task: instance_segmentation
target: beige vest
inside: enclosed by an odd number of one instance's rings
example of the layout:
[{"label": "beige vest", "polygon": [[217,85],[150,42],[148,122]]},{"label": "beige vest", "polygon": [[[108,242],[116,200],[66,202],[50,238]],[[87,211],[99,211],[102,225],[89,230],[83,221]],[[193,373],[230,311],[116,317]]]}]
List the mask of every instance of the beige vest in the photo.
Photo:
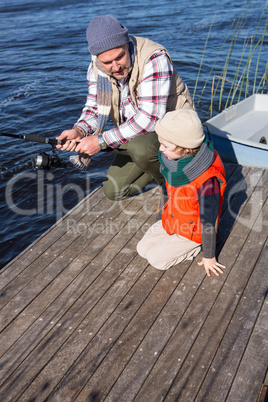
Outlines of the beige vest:
[{"label": "beige vest", "polygon": [[[148,39],[140,37],[130,36],[135,45],[136,51],[133,67],[130,74],[129,82],[129,86],[131,97],[137,108],[138,104],[137,98],[138,96],[138,88],[143,77],[145,65],[147,61],[153,53],[159,50],[164,50],[172,63],[171,58],[167,50],[161,45]],[[189,92],[187,85],[182,80],[174,68],[170,92],[167,104],[167,112],[177,109],[182,108],[194,109],[193,101]],[[119,111],[119,106],[120,96],[116,78],[109,77],[112,85],[112,99],[111,116],[113,121],[116,126],[119,126],[120,122]],[[97,79],[97,69],[94,65],[95,75]]]}]

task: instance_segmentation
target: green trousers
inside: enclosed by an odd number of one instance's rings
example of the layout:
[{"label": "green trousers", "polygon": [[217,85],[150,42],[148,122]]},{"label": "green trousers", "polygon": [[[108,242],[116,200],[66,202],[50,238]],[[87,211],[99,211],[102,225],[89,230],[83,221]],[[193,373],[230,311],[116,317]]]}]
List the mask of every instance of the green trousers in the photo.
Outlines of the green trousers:
[{"label": "green trousers", "polygon": [[163,177],[160,171],[160,163],[158,157],[159,143],[156,132],[152,132],[134,138],[127,143],[120,146],[116,151],[115,157],[107,173],[107,178],[103,185],[103,189],[106,197],[112,200],[119,200],[127,197],[139,192],[155,180],[160,186],[163,182]]}]

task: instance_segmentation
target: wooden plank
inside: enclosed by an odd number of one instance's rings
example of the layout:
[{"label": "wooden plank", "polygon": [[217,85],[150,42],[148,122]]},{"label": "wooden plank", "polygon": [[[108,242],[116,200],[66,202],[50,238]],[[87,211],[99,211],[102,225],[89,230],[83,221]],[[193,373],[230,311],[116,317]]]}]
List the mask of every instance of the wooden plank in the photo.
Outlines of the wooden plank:
[{"label": "wooden plank", "polygon": [[[60,394],[62,395],[66,395],[64,394],[63,390],[64,389],[65,389],[66,393],[68,388],[69,388],[69,384],[73,382],[72,381],[74,381],[74,378],[76,378],[76,377],[80,379],[81,377],[82,376],[77,376],[77,373],[74,375],[70,377],[73,379],[71,382],[70,378],[68,377],[67,377],[65,385],[66,388],[63,387],[63,389],[61,387],[60,390],[60,392],[63,392],[63,393]],[[76,385],[74,388],[77,390],[77,389]],[[80,365],[77,366],[80,367]],[[97,349],[98,351],[98,348]],[[81,384],[80,385],[81,387]],[[58,396],[58,393],[57,394]]]},{"label": "wooden plank", "polygon": [[[112,211],[112,215],[114,220],[110,222],[110,208],[106,212],[106,218],[104,223],[100,216],[101,224],[97,225],[92,233],[94,232],[94,237],[100,233],[98,237],[93,242],[87,232],[84,232],[79,240],[79,244],[74,244],[74,249],[76,254],[80,247],[80,252],[75,260],[75,253],[70,262],[67,257],[67,263],[65,262],[68,267],[68,271],[64,271],[61,268],[62,276],[68,276],[66,274],[69,270],[77,275],[79,272],[79,266],[85,267],[86,262],[90,262],[87,251],[85,248],[90,240],[93,247],[90,255],[92,259],[102,247],[103,248],[105,244],[105,239],[108,235],[108,241],[116,234],[115,229],[120,232],[120,228],[126,224],[135,212],[135,210],[144,206],[144,201],[142,198],[140,201],[132,199],[134,209],[130,210],[130,207],[128,203],[128,213],[126,217],[125,210],[123,210],[117,219],[115,214],[120,212],[119,208],[117,212]],[[64,269],[64,259],[59,258],[60,267]],[[40,306],[46,306],[46,298],[40,302]],[[35,291],[35,286],[33,286],[33,281],[28,285]],[[54,273],[56,265],[52,264],[51,269]],[[1,313],[2,323],[2,330],[3,328],[3,309]],[[46,271],[45,276],[49,278],[50,274]],[[20,303],[23,298],[20,293]],[[7,308],[7,315],[11,313]],[[37,282],[42,282],[42,277]],[[36,311],[32,314],[39,315]],[[45,290],[45,286],[41,283],[41,286],[43,286]],[[85,255],[81,254],[83,250]],[[63,282],[59,281],[59,285]],[[24,309],[22,305],[20,309]],[[81,248],[81,243],[84,247]],[[38,295],[35,292],[35,297]],[[110,228],[112,224],[113,228]],[[70,250],[72,254],[74,252]],[[26,301],[28,301],[28,297]],[[6,341],[8,341],[7,337]]]},{"label": "wooden plank", "polygon": [[[1,270],[1,278],[0,289],[2,289],[12,280],[41,255],[63,235],[67,230],[68,220],[79,216],[82,218],[86,213],[94,208],[104,197],[102,188],[98,188],[91,194],[90,194],[75,207],[72,209],[62,218],[52,226],[34,242],[15,258]],[[85,204],[86,206],[86,212],[85,209]]]},{"label": "wooden plank", "polygon": [[[87,246],[89,241],[92,242],[103,228],[103,225],[96,226],[96,230],[87,233],[86,228],[88,228],[98,219],[98,215],[90,213],[82,218],[84,232],[71,229],[62,236],[57,242],[52,244],[50,248],[37,259],[32,262],[26,269],[11,282],[6,287],[3,292],[1,299],[2,305],[0,320],[0,325],[3,330],[29,303],[33,299],[55,278],[71,263],[73,259],[77,257]],[[94,208],[98,211],[99,205]],[[112,209],[112,216],[114,215],[113,206]],[[97,253],[97,247],[93,252]],[[103,244],[105,239],[103,235]],[[0,356],[1,354],[1,345],[0,347]]]},{"label": "wooden plank", "polygon": [[[5,287],[1,291],[1,308],[17,294],[25,286],[36,277],[50,264],[54,263],[57,257],[61,255],[76,239],[82,235],[82,233],[73,229],[69,219],[73,219],[71,214],[69,218],[67,217],[54,227],[54,230],[50,230],[32,247],[27,252],[23,252],[10,267],[1,274],[1,283],[6,283]],[[102,196],[102,192],[100,191],[95,194],[100,195],[101,199],[94,197],[96,204],[92,209],[90,215],[84,212],[79,222],[89,225],[93,223],[97,218],[98,215],[96,213],[99,209],[99,205],[108,208],[106,199]],[[11,277],[7,273],[8,271],[12,273]]]},{"label": "wooden plank", "polygon": [[265,383],[268,387],[268,369],[266,375],[264,382],[264,385]]},{"label": "wooden plank", "polygon": [[[261,267],[264,274],[262,278],[259,277],[256,286],[258,290],[258,293],[253,293],[256,302],[263,305],[262,306],[260,313],[250,338],[246,349],[228,395],[228,400],[250,400],[254,401],[261,390],[262,383],[267,384],[265,377],[268,367],[268,345],[267,341],[268,327],[268,307],[267,288],[267,268],[268,244],[266,244],[257,263],[256,270]],[[261,286],[263,290],[262,294],[259,288],[261,280],[266,286]],[[248,295],[252,298],[252,293]]]},{"label": "wooden plank", "polygon": [[248,198],[250,197],[259,181],[260,181],[264,171],[263,169],[251,168],[238,165],[234,171],[231,174],[227,182],[227,185],[224,196],[224,202],[222,208],[222,215],[220,221],[217,239],[217,251],[219,252],[223,246],[233,227],[238,216],[242,211],[247,202]]},{"label": "wooden plank", "polygon": [[[31,395],[32,399],[37,398],[44,400],[47,393],[51,392],[66,373],[79,357],[83,350],[87,348],[90,350],[93,356],[89,364],[83,365],[83,359],[74,371],[76,375],[72,377],[72,370],[69,374],[71,381],[57,391],[57,396],[61,395],[62,400],[66,401],[71,398],[73,393],[78,392],[80,385],[83,381],[83,377],[88,375],[88,371],[94,370],[94,369],[106,354],[118,333],[122,330],[118,324],[118,316],[113,320],[113,314],[103,332],[101,327],[116,308],[118,312],[123,312],[127,310],[127,318],[131,319],[132,310],[138,308],[143,299],[151,289],[160,274],[156,275],[153,271],[150,275],[142,275],[142,279],[139,283],[142,288],[140,289],[136,286],[134,290],[135,296],[141,296],[135,300],[132,292],[130,292],[127,303],[123,302],[120,308],[117,307],[121,300],[122,293],[111,302],[112,293],[115,294],[115,288],[114,286],[102,306],[107,308],[107,310],[102,310],[102,314],[98,316],[94,313],[90,314],[90,309],[88,309],[88,315],[85,316],[85,309],[81,308],[91,294],[87,294],[85,299],[80,297],[76,315],[73,319],[72,310],[60,323],[60,327],[51,334],[48,335],[33,352],[12,375],[4,385],[2,391],[3,395],[9,400],[13,400],[17,397],[25,390],[25,395]],[[142,274],[144,268],[137,257],[126,271],[126,274],[132,274],[124,290],[126,293],[136,280],[138,276]],[[60,339],[61,346],[57,340]],[[80,309],[82,314],[78,314]],[[78,387],[73,387],[78,383]],[[136,268],[138,263],[139,269]],[[30,389],[26,390],[29,385]],[[54,371],[50,370],[54,367]]]},{"label": "wooden plank", "polygon": [[267,402],[268,400],[268,386],[264,384],[263,384],[258,398],[257,402]]},{"label": "wooden plank", "polygon": [[[263,265],[261,273],[257,276],[259,261],[258,261],[252,275],[255,280],[255,285],[251,277],[244,295],[240,302],[215,358],[212,364],[213,368],[214,374],[210,374],[210,380],[208,375],[202,386],[200,393],[199,400],[206,400],[204,392],[207,398],[211,395],[218,400],[222,400],[227,392],[234,375],[243,351],[243,347],[246,345],[250,335],[250,330],[255,323],[254,319],[257,315],[260,307],[260,303],[265,294],[265,287],[267,276],[267,271]],[[257,225],[253,229],[251,236],[247,241],[245,246],[248,245],[244,252],[244,262],[240,261],[241,267],[241,275],[244,275],[245,270],[250,263],[253,255],[258,255],[259,252],[265,253],[265,249],[260,251],[260,246],[262,246],[262,240],[267,238],[268,231],[267,224],[268,220],[267,211],[267,203],[258,217]],[[261,181],[261,187],[257,188],[254,194],[255,198],[251,201],[253,207],[255,203],[261,204],[265,204],[265,197],[267,197],[267,170]],[[260,375],[264,376],[265,368]],[[255,385],[255,400],[257,394]],[[257,215],[253,211],[252,216]],[[267,249],[266,251],[266,262],[267,260]],[[245,328],[242,326],[246,322]],[[256,373],[261,372],[256,369]],[[266,356],[266,365],[268,360]],[[250,387],[254,388],[252,383]]]},{"label": "wooden plank", "polygon": [[[23,363],[16,369],[11,363],[10,368],[9,377],[3,387],[4,395],[7,395],[7,391],[12,383],[12,391],[8,393],[9,397],[13,398],[21,392],[35,377],[40,370],[45,366],[47,362],[73,333],[81,339],[81,334],[77,327],[87,315],[98,301],[98,297],[104,297],[105,289],[103,291],[103,280],[100,287],[96,286],[97,282],[95,281],[93,286],[84,287],[81,295],[77,287],[78,299],[73,287],[71,299],[75,298],[77,300],[72,300],[73,304],[70,306],[68,302],[68,293],[60,303],[67,303],[67,312],[64,305],[52,304],[29,329],[15,345],[17,353],[19,353],[20,346],[24,345],[23,351],[28,344],[27,353],[31,352],[32,343],[28,343],[32,340],[38,341],[36,348],[28,357],[22,354],[18,355],[22,357],[19,363],[16,359],[17,366],[21,361]],[[120,249],[133,235],[133,223],[137,230],[143,223],[145,205],[144,200],[141,196],[139,202],[137,198],[133,201],[133,207],[138,210],[135,223],[133,220],[132,212],[129,208],[127,219],[125,211],[121,212],[125,224],[124,229],[116,236],[111,232],[106,235],[114,238],[108,246],[107,253],[98,254],[94,261],[90,271],[84,271],[84,281],[75,281],[78,286],[84,283],[90,284],[92,281],[87,279],[90,275],[100,278],[99,274],[105,267],[117,254]],[[91,316],[90,323],[102,319],[107,319],[102,309],[102,315]],[[5,359],[4,363],[8,364],[15,351],[10,349],[4,357]],[[57,313],[60,309],[62,315],[58,320],[54,320],[55,308]],[[50,332],[44,331],[43,319],[47,326],[48,322]],[[65,354],[64,361],[68,365],[71,360],[69,356],[67,360]],[[132,215],[132,226],[129,228],[127,224]],[[84,343],[90,342],[87,336],[82,338]],[[115,260],[114,270],[118,270],[118,262]],[[38,339],[38,334],[46,335],[42,340]],[[79,353],[79,348],[74,347],[74,354]],[[41,318],[42,327],[41,332],[38,327]],[[8,373],[6,367],[1,376]],[[109,314],[110,310],[107,305],[106,313]],[[55,378],[55,372],[51,371],[53,378]],[[94,250],[94,244],[91,244],[91,250]],[[20,381],[15,381],[16,378],[20,378]],[[108,288],[112,284],[108,282]],[[42,352],[48,348],[45,354]],[[85,255],[88,261],[88,254]],[[110,299],[109,304],[113,305]],[[53,319],[53,323],[48,321]],[[70,355],[70,350],[66,353]],[[61,375],[62,371],[57,374]]]},{"label": "wooden plank", "polygon": [[[26,298],[21,295],[22,289],[26,294],[29,288],[29,283],[35,281],[35,286],[31,285],[30,286],[36,297],[39,288],[47,285],[48,281],[52,279],[77,257],[82,250],[104,229],[105,225],[108,226],[112,224],[110,221],[116,218],[121,210],[122,216],[122,223],[126,218],[128,222],[135,208],[135,203],[134,199],[123,200],[119,203],[113,203],[105,198],[92,208],[89,213],[84,211],[83,217],[77,220],[76,224],[71,226],[69,230],[47,249],[44,253],[25,269],[21,275],[19,275],[2,290],[1,301],[2,306],[9,302],[9,306],[1,311],[1,328],[9,322],[4,321],[6,317],[11,320],[25,307],[21,300],[31,300],[32,295],[28,294]],[[140,200],[140,207],[145,204],[146,198],[151,193],[147,192],[139,196]],[[104,219],[101,213],[106,210]],[[54,231],[58,232],[56,226]],[[105,238],[102,233],[104,243]],[[72,247],[68,248],[71,243]],[[129,206],[134,205],[134,208]]]},{"label": "wooden plank", "polygon": [[[98,396],[99,400],[103,400],[107,395],[113,385],[132,356],[134,351],[138,350],[141,354],[145,353],[154,356],[155,351],[151,348],[144,350],[141,344],[144,338],[154,323],[161,311],[163,307],[167,302],[176,288],[178,282],[185,273],[191,262],[186,262],[181,265],[180,273],[172,270],[163,274],[151,292],[122,333],[118,338],[91,378],[88,375],[88,380],[83,389],[76,400],[81,401],[90,400],[93,390]],[[158,329],[159,336],[167,336],[164,323]],[[122,394],[126,400],[129,400],[124,390]],[[148,270],[155,271],[151,266]],[[131,380],[135,382],[134,375]],[[109,372],[109,376],[104,375]],[[162,271],[157,271],[156,274]],[[90,361],[87,356],[87,361]],[[118,400],[117,397],[113,400]]]},{"label": "wooden plank", "polygon": [[[64,400],[73,400],[80,391],[83,386],[94,372],[105,357],[127,324],[155,285],[162,273],[163,272],[145,271],[130,290],[128,286],[120,287],[120,292],[117,288],[116,299],[118,303],[118,296],[122,299],[117,307],[104,324],[103,320],[98,332],[93,331],[95,336],[88,337],[87,344],[78,340],[79,335],[75,334],[68,342],[66,348],[62,348],[51,362],[36,379],[24,395],[28,398],[40,393],[45,378],[51,378],[52,382],[46,392],[53,391],[53,386],[56,387],[50,398],[52,401],[55,397]],[[63,373],[58,373],[56,381],[52,375],[51,368],[57,367],[59,361],[66,361],[66,357],[71,355],[73,366],[66,368],[65,376],[63,378]],[[115,290],[119,283],[117,283],[105,298],[104,303],[96,307],[102,311],[104,306],[110,305],[114,305],[113,296]],[[144,262],[140,263],[140,258],[136,257],[127,269],[125,274],[127,275],[130,270],[137,273],[137,262],[141,268]],[[88,318],[80,325],[82,329],[86,329],[90,322]],[[95,325],[97,308],[93,316],[89,317]],[[130,276],[130,286],[133,284]],[[124,293],[129,289],[129,293]],[[44,392],[41,394],[47,396]]]},{"label": "wooden plank", "polygon": [[[263,279],[267,271],[267,266],[258,260],[246,288],[241,297],[238,305],[230,323],[207,373],[205,380],[196,398],[196,401],[205,401],[210,400],[221,401],[226,399],[231,385],[237,374],[237,369],[251,335],[263,302],[267,284]],[[240,381],[241,388],[236,393],[237,398],[230,398],[230,400],[256,400],[260,389],[268,361],[267,349],[261,347],[262,351],[255,351],[255,357],[260,356],[260,360],[258,363],[258,368],[250,380],[256,379],[249,385],[250,391],[247,397],[243,398],[242,395],[246,395],[247,389],[243,385],[244,381]],[[265,342],[265,332],[262,332],[263,341]],[[250,365],[249,359],[246,363]],[[240,379],[244,378],[241,374]],[[263,352],[263,356],[259,355]]]},{"label": "wooden plank", "polygon": [[[117,305],[119,297],[123,298],[133,284],[132,280],[133,274],[136,279],[138,274],[140,276],[144,268],[139,271],[136,267],[137,261],[128,268],[126,266],[126,256],[132,253],[136,254],[137,235],[135,235],[123,250],[123,258],[115,259],[109,266],[106,273],[106,276],[102,275],[99,287],[101,289],[107,285],[107,277],[111,276],[112,271],[114,277],[120,273],[120,265],[122,265],[121,274],[102,299],[100,303],[90,312],[90,316],[85,318],[84,322],[80,326],[78,333],[76,332],[68,341],[68,345],[63,347],[55,357],[51,361],[45,369],[37,378],[26,393],[26,395],[31,394],[36,387],[42,383],[43,376],[47,377],[47,372],[54,373],[56,368],[59,364],[63,367],[66,363],[66,355],[68,355],[68,363],[72,360],[70,355],[74,355],[74,361],[81,352],[81,348],[86,346],[85,342],[96,342],[94,335],[99,336],[97,333],[99,328],[102,326],[107,318],[107,313],[111,312],[111,306]],[[90,336],[81,341],[81,335],[79,331],[82,332],[82,327],[87,327],[88,323],[92,326],[93,322],[94,333],[91,333]],[[46,387],[46,392],[52,391],[51,390],[52,385],[64,375],[63,370],[56,376],[53,374],[49,387]],[[110,323],[108,327],[112,337],[114,330]],[[93,292],[94,294],[98,291],[98,287],[94,286]],[[107,336],[99,337],[107,343]],[[150,220],[155,221],[155,213]],[[129,319],[129,309],[127,309],[127,319]],[[93,347],[92,345],[89,350],[92,354]],[[91,364],[94,359],[90,359],[89,366],[93,364]],[[75,341],[75,348],[70,346]],[[100,351],[97,348],[96,352],[98,356]],[[118,324],[116,320],[116,330],[118,330]],[[91,369],[87,369],[84,373],[88,373]],[[121,316],[119,321],[123,322]],[[147,223],[145,223],[144,227],[147,227]],[[123,268],[126,268],[125,271],[124,273]],[[74,380],[77,380],[76,375]]]},{"label": "wooden plank", "polygon": [[[97,190],[95,197],[96,216],[88,213],[80,202],[78,214],[62,218],[59,237],[56,226],[33,245],[39,250],[35,259],[30,251],[24,252],[5,271],[4,305],[1,313],[6,329],[1,333],[0,384],[0,400],[8,401],[21,400],[35,400],[90,401],[97,400],[116,401],[207,400],[239,400],[241,386],[246,386],[242,393],[244,401],[247,395],[256,400],[267,370],[267,347],[265,336],[267,329],[267,302],[264,302],[267,253],[264,245],[267,240],[267,210],[268,171],[261,169],[226,165],[228,183],[221,224],[220,259],[228,266],[223,276],[207,278],[203,269],[196,263],[201,257],[163,272],[150,267],[136,252],[136,244],[146,230],[155,220],[158,188],[119,203],[108,202]],[[7,272],[12,267],[18,272],[14,275]],[[55,253],[58,245],[62,250],[60,254]],[[73,219],[71,227],[66,219]],[[251,380],[256,383],[250,390]],[[257,345],[263,346],[256,353]]]},{"label": "wooden plank", "polygon": [[[125,362],[130,358],[133,350],[133,344],[138,346],[143,333],[147,333],[143,329],[141,323],[144,323],[147,331],[148,327],[147,319],[153,312],[153,307],[156,303],[151,303],[151,307],[145,308],[145,306],[142,307],[138,314],[125,331],[101,365],[92,378],[87,384],[78,398],[78,400],[85,400],[90,393],[90,390],[94,389],[98,389],[97,394],[100,399],[104,398],[104,397],[120,372],[124,367]],[[176,283],[181,275],[185,270],[181,263],[181,267],[182,272],[178,273],[175,271],[171,271],[176,279],[174,279],[174,283]],[[155,290],[157,295],[159,294],[158,285],[152,293],[153,295]],[[106,372],[110,372],[109,377],[102,375]],[[143,308],[146,313],[142,317],[141,314]],[[231,173],[236,168],[232,165]],[[148,298],[144,304],[150,303]],[[163,288],[162,281],[159,289]],[[126,341],[131,339],[131,343]],[[136,328],[136,334],[133,328]],[[138,336],[139,342],[136,341]],[[101,383],[101,387],[97,385]]]},{"label": "wooden plank", "polygon": [[[219,293],[228,272],[219,278],[206,278],[196,295],[191,304],[188,308],[171,337],[166,348],[162,353],[149,375],[136,399],[138,401],[146,400],[149,396],[151,401],[158,401],[165,397],[177,374],[179,373],[178,377],[184,384],[186,390],[191,390],[189,383],[191,380],[191,386],[195,386],[195,379],[192,380],[192,371],[185,373],[185,376],[179,371],[185,361],[189,362],[190,367],[194,367],[194,361],[191,365],[191,356],[190,352],[192,345],[212,307]],[[222,260],[227,266],[228,271],[235,262],[243,246],[243,240],[251,228],[245,228],[243,224],[236,224],[221,255]],[[224,315],[229,314],[233,311],[233,300],[223,297],[224,306],[219,310],[221,314],[216,310],[215,318],[218,326],[221,327]],[[250,202],[248,202],[242,212],[242,218],[246,219],[252,208]],[[176,300],[173,305],[169,306],[169,310],[165,314],[174,314],[174,306],[177,310]],[[234,290],[241,291],[247,280],[243,276],[243,281],[239,279],[241,286]],[[203,349],[200,344],[192,358],[198,357]],[[198,360],[196,368],[197,374],[202,374],[200,360]],[[233,289],[233,280],[231,276],[226,288]],[[214,338],[214,331],[218,328],[212,327],[211,332]],[[201,339],[206,346],[207,337]],[[190,285],[188,289],[188,292],[192,291]],[[188,399],[194,397],[187,395]],[[234,300],[236,293],[233,292]],[[136,368],[132,366],[132,371]],[[221,332],[224,333],[224,327]],[[217,341],[214,346],[217,347]],[[181,385],[180,390],[184,387]],[[259,212],[261,207],[259,204]],[[191,284],[191,276],[189,282]],[[234,197],[233,202],[236,202]],[[239,286],[239,281],[236,285]]]}]

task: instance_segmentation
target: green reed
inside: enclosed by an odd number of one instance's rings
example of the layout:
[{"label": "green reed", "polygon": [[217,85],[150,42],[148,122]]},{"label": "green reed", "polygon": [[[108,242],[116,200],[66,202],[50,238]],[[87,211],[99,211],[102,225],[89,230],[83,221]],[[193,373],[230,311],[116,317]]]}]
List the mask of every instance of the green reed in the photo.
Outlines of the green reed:
[{"label": "green reed", "polygon": [[[238,40],[241,34],[241,30],[245,28],[245,18],[251,2],[251,1],[245,1],[237,21],[234,20],[218,53],[201,92],[197,103],[200,103],[205,90],[212,77],[211,92],[211,98],[209,110],[211,117],[213,112],[213,104],[216,99],[218,103],[218,111],[220,112],[233,104],[236,96],[238,103],[244,95],[244,99],[250,95],[252,86],[252,94],[257,93],[264,93],[268,85],[268,62],[259,82],[258,83],[259,69],[259,63],[261,59],[264,40],[267,36],[267,29],[268,19],[267,17],[261,35],[259,33],[260,28],[263,23],[263,18],[267,5],[264,8],[259,20],[253,36],[245,39],[240,52],[237,51],[237,47],[241,46]],[[195,99],[197,85],[199,80],[206,49],[213,25],[213,21],[208,33],[197,77],[193,97]],[[220,57],[224,62],[222,69],[219,72],[217,61]],[[224,54],[226,42],[230,36],[230,43],[226,54]],[[237,62],[233,53],[240,54],[240,58]],[[235,71],[230,73],[230,66],[235,66]],[[227,83],[230,84],[228,94],[226,87]],[[256,58],[255,70],[252,72]],[[226,105],[222,106],[224,97]]]}]

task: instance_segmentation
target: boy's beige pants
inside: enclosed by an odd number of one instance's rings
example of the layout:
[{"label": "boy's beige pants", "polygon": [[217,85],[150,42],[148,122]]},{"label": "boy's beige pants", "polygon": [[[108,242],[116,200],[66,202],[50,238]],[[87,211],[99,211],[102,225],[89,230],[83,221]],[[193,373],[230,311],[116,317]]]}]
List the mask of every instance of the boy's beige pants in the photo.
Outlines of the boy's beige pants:
[{"label": "boy's beige pants", "polygon": [[150,264],[154,267],[161,270],[166,270],[172,266],[177,264],[185,260],[191,260],[201,251],[201,245],[177,234],[169,235],[163,228],[161,219],[151,226],[137,245],[137,250],[140,256],[147,259]]}]

